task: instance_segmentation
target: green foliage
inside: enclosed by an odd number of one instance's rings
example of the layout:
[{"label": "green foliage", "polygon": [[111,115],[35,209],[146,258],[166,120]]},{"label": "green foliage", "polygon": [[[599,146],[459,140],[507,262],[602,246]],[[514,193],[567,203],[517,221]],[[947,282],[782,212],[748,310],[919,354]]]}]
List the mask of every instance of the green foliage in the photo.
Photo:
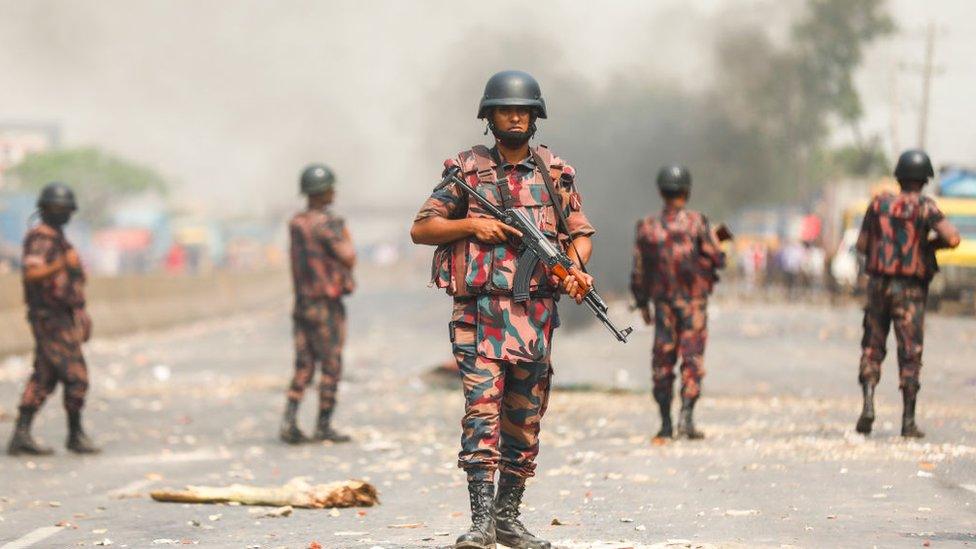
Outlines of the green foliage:
[{"label": "green foliage", "polygon": [[767,162],[759,171],[772,174],[773,179],[764,182],[774,200],[798,197],[822,184],[825,178],[836,174],[838,169],[849,175],[861,175],[874,169],[877,155],[868,150],[876,147],[856,143],[837,157],[826,146],[834,122],[848,126],[859,141],[858,123],[864,111],[852,79],[862,59],[865,46],[873,40],[894,30],[894,23],[884,9],[884,0],[808,0],[805,15],[794,25],[789,43],[780,48],[775,47],[761,28],[738,29],[719,39],[718,57],[721,70],[716,100],[724,100],[728,116],[742,129],[757,134],[766,153],[753,158],[755,162]]},{"label": "green foliage", "polygon": [[98,224],[105,220],[110,205],[121,198],[147,192],[165,193],[168,187],[166,180],[153,169],[92,147],[86,147],[42,152],[29,155],[9,172],[23,189],[37,190],[52,181],[62,181],[74,189],[80,203],[79,217]]},{"label": "green foliage", "polygon": [[830,151],[829,162],[836,173],[864,177],[878,177],[889,174],[890,162],[877,140],[873,140],[865,146],[849,145]]},{"label": "green foliage", "polygon": [[793,28],[794,45],[798,50],[798,62],[799,74],[806,87],[807,100],[820,110],[837,116],[846,123],[855,123],[862,116],[862,106],[852,80],[853,72],[861,63],[863,46],[879,37],[895,31],[894,21],[883,10],[885,0],[809,0],[808,5],[809,14]]}]

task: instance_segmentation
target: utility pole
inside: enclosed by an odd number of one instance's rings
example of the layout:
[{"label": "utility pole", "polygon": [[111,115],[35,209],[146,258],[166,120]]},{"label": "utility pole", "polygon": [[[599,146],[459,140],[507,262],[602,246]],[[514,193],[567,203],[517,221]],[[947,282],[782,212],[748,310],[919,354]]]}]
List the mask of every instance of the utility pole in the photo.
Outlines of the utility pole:
[{"label": "utility pole", "polygon": [[893,157],[897,157],[901,150],[901,141],[899,129],[900,117],[900,98],[898,92],[898,67],[896,66],[891,69],[889,88],[890,92],[890,112],[889,129],[890,133],[891,151]]},{"label": "utility pole", "polygon": [[927,29],[926,40],[925,60],[922,69],[922,98],[920,108],[918,135],[918,147],[925,149],[927,136],[930,99],[930,94],[933,72],[935,32],[935,23],[930,21]]}]

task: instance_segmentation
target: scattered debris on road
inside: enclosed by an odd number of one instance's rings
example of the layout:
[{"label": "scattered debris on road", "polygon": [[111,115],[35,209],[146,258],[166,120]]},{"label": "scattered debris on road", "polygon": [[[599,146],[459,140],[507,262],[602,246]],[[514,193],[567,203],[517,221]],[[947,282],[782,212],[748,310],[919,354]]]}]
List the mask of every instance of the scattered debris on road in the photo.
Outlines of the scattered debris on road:
[{"label": "scattered debris on road", "polygon": [[150,493],[153,500],[163,502],[194,503],[232,503],[280,507],[289,506],[297,508],[369,507],[379,503],[377,490],[373,485],[367,482],[356,480],[343,481],[326,484],[312,485],[301,478],[296,478],[283,486],[277,487],[263,487],[235,484],[225,487],[189,486],[184,490],[158,490]]},{"label": "scattered debris on road", "polygon": [[290,504],[285,506],[272,508],[256,508],[248,510],[250,514],[268,518],[281,518],[290,516],[293,513],[294,509]]}]

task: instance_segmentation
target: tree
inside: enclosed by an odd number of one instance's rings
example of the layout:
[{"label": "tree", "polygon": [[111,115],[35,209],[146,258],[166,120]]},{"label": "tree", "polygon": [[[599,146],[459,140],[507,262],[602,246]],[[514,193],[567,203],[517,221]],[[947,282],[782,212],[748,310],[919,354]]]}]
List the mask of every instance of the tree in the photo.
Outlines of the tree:
[{"label": "tree", "polygon": [[86,147],[42,152],[29,155],[8,172],[23,189],[38,190],[51,181],[61,181],[71,186],[75,191],[80,203],[79,217],[96,225],[103,224],[107,219],[111,205],[121,198],[148,192],[166,193],[168,186],[167,180],[152,168],[117,156],[92,147]]},{"label": "tree", "polygon": [[[808,0],[805,14],[793,27],[789,43],[784,47],[776,48],[763,31],[757,28],[738,29],[719,40],[718,59],[722,69],[716,94],[727,101],[729,117],[744,128],[756,132],[765,143],[763,147],[768,153],[752,160],[769,162],[766,171],[773,173],[776,180],[765,182],[773,200],[794,198],[821,184],[823,177],[853,167],[863,171],[863,162],[853,162],[850,154],[831,155],[826,149],[826,142],[832,130],[832,122],[849,127],[854,137],[853,149],[870,164],[877,161],[876,147],[861,135],[859,124],[863,111],[859,95],[853,83],[854,72],[862,61],[864,47],[873,40],[894,30],[894,23],[884,9],[884,0]],[[837,164],[823,165],[833,159],[842,160]]]},{"label": "tree", "polygon": [[894,22],[884,10],[885,0],[809,0],[807,17],[796,25],[793,30],[794,42],[799,51],[798,66],[802,81],[807,87],[808,100],[822,111],[837,116],[839,120],[855,129],[863,113],[860,98],[853,83],[853,73],[862,61],[864,45],[895,30]]}]

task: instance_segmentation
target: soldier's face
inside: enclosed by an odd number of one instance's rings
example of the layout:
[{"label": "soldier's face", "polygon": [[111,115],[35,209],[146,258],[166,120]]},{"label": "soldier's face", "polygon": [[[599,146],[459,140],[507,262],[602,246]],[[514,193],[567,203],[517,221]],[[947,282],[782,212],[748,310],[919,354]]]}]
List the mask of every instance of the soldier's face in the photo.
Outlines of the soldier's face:
[{"label": "soldier's face", "polygon": [[335,196],[335,189],[330,189],[320,193],[309,195],[310,207],[317,208],[327,206],[333,203]]},{"label": "soldier's face", "polygon": [[60,226],[64,225],[69,221],[74,209],[58,205],[50,205],[44,207],[41,211],[42,220],[49,224],[56,226]]},{"label": "soldier's face", "polygon": [[503,131],[527,132],[532,121],[532,112],[530,108],[522,106],[502,106],[494,108],[492,116],[495,127]]}]

